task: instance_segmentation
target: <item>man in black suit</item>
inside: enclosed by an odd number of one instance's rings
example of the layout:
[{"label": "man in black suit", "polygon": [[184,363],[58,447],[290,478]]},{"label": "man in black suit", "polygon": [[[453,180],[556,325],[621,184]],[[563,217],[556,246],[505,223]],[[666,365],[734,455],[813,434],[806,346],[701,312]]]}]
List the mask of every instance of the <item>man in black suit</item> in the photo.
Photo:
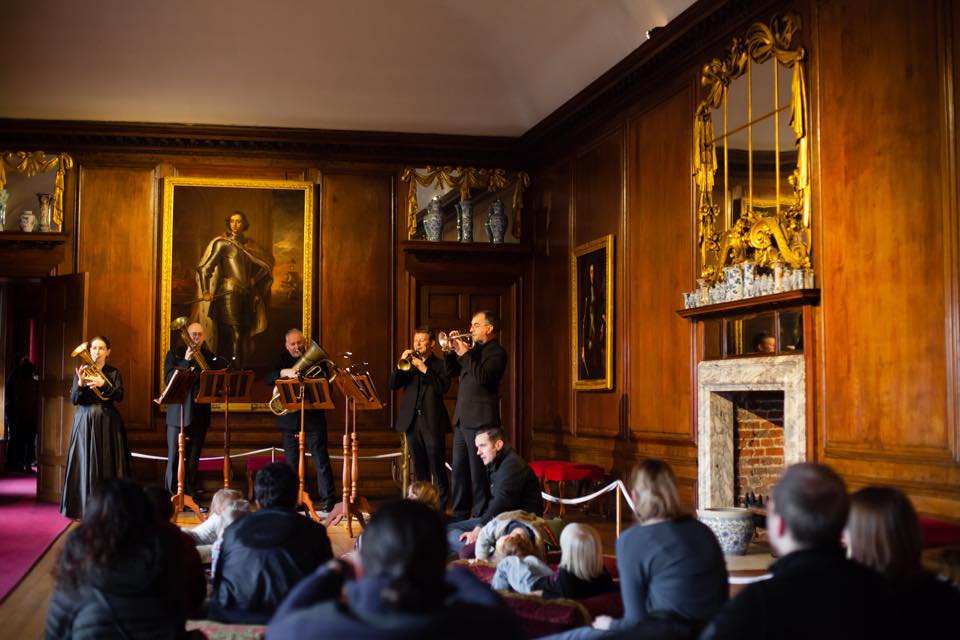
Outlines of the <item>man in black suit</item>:
[{"label": "man in black suit", "polygon": [[[195,377],[193,388],[183,405],[183,421],[185,434],[187,439],[185,452],[186,464],[185,492],[191,495],[196,488],[196,474],[201,452],[210,423],[211,409],[209,404],[198,404],[193,401],[199,390],[200,369],[195,356],[195,348],[182,344],[167,351],[164,363],[164,385],[168,384],[176,369],[190,369]],[[181,404],[172,404],[167,406],[166,423],[166,431],[168,447],[165,474],[165,487],[174,495],[177,491],[178,444],[181,408]],[[221,368],[218,363],[219,358],[204,345],[204,331],[200,322],[194,322],[186,328],[194,346],[200,346],[200,354],[212,368]]]},{"label": "man in black suit", "polygon": [[445,434],[451,430],[450,421],[442,398],[450,386],[450,379],[443,361],[432,355],[435,344],[433,328],[419,326],[415,331],[413,339],[413,349],[406,349],[401,356],[401,361],[408,360],[410,365],[405,371],[399,365],[391,374],[389,383],[392,390],[403,389],[403,395],[398,409],[396,429],[404,433],[412,457],[415,477],[418,481],[429,481],[432,473],[439,495],[440,510],[445,509],[449,490],[449,485],[444,464],[445,444]]},{"label": "man in black suit", "polygon": [[[311,453],[316,470],[319,501],[324,512],[330,512],[336,503],[333,475],[327,448],[327,429],[324,410],[306,410],[304,418],[305,448]],[[304,337],[300,329],[292,328],[285,333],[285,350],[280,353],[273,369],[267,372],[264,380],[269,385],[274,385],[278,379],[298,377],[292,367],[305,351]],[[282,433],[282,440],[287,464],[297,472],[299,468],[299,449],[298,436],[300,429],[300,412],[290,412],[278,417],[278,424]]]},{"label": "man in black suit", "polygon": [[446,355],[447,374],[460,376],[454,420],[455,424],[452,456],[453,502],[453,520],[463,520],[471,517],[471,505],[474,518],[484,512],[490,499],[490,490],[484,463],[478,455],[475,446],[476,435],[481,428],[501,426],[499,386],[506,369],[507,354],[496,339],[500,321],[492,311],[485,310],[477,313],[472,318],[470,332],[473,342],[472,349],[461,340],[451,340],[454,353]]}]

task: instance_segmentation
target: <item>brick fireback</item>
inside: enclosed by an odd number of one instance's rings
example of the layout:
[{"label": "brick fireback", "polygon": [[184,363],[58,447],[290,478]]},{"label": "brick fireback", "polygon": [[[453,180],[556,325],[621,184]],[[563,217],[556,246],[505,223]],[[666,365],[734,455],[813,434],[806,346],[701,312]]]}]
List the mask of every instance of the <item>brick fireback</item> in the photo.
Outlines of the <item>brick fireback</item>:
[{"label": "brick fireback", "polygon": [[736,499],[738,504],[748,492],[768,497],[784,468],[784,441],[783,420],[784,394],[780,391],[754,391],[734,394],[734,478]]}]

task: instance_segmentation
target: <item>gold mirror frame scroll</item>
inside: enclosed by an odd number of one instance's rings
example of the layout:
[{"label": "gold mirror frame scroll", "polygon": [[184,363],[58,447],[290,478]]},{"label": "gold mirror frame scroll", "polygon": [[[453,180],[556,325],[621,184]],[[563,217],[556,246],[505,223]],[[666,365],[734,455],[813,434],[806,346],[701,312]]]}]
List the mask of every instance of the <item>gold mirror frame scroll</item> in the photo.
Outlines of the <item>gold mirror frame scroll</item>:
[{"label": "gold mirror frame scroll", "polygon": [[405,168],[401,176],[401,181],[410,183],[407,201],[407,238],[413,240],[417,234],[418,214],[420,207],[417,198],[417,185],[442,189],[446,187],[458,188],[461,202],[470,200],[471,189],[485,189],[491,192],[505,190],[512,182],[513,186],[512,204],[513,218],[511,233],[518,241],[521,237],[521,226],[524,189],[529,187],[530,182],[529,175],[521,170],[510,175],[503,169],[481,169],[470,167],[433,166],[428,164],[422,171],[411,167]]},{"label": "gold mirror frame scroll", "polygon": [[73,167],[73,159],[65,152],[54,156],[48,156],[42,151],[25,152],[2,151],[0,155],[0,189],[5,188],[7,181],[6,171],[10,170],[24,174],[30,177],[56,169],[53,198],[54,206],[52,220],[57,229],[63,230],[63,194],[66,171]]},{"label": "gold mirror frame scroll", "polygon": [[[726,57],[712,60],[701,70],[701,84],[706,90],[706,97],[698,104],[694,126],[694,173],[698,195],[697,204],[698,238],[701,277],[712,283],[722,278],[722,269],[727,265],[752,261],[763,267],[780,261],[794,268],[810,268],[810,198],[807,116],[807,91],[804,72],[805,50],[802,46],[790,47],[793,37],[800,28],[800,17],[793,13],[773,17],[770,24],[754,23],[747,31],[744,38],[734,38]],[[793,200],[783,208],[778,207],[776,215],[760,215],[749,206],[729,229],[718,229],[719,209],[713,199],[714,180],[717,169],[717,156],[711,111],[722,107],[731,82],[747,73],[749,62],[762,63],[772,59],[793,72],[791,85],[790,126],[795,135],[797,151],[797,168],[788,179],[793,189]],[[725,164],[725,180],[729,172]]]}]

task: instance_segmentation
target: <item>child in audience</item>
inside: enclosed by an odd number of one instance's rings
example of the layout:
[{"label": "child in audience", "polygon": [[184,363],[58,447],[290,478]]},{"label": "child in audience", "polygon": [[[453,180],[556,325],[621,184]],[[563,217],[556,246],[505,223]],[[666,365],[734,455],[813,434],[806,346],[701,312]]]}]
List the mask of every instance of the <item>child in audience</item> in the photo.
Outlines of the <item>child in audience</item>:
[{"label": "child in audience", "polygon": [[421,502],[434,509],[439,511],[440,506],[438,489],[432,483],[424,481],[415,481],[408,488],[406,499]]},{"label": "child in audience", "polygon": [[560,536],[561,559],[558,571],[546,578],[542,578],[535,583],[534,589],[542,591],[544,597],[583,599],[615,591],[617,587],[609,573],[604,566],[602,544],[598,531],[587,524],[571,523],[563,529]]},{"label": "child in audience", "polygon": [[496,544],[500,538],[517,529],[523,529],[535,546],[537,556],[544,560],[546,545],[551,541],[556,540],[547,522],[542,518],[532,513],[520,510],[515,510],[499,514],[480,529],[475,545],[474,551],[476,559],[485,560],[493,557]]},{"label": "child in audience", "polygon": [[217,540],[213,543],[211,551],[211,562],[213,567],[217,567],[217,561],[222,544],[223,534],[227,527],[246,515],[250,512],[250,505],[248,501],[244,499],[229,501],[224,508],[221,515],[222,528],[220,530]]},{"label": "child in audience", "polygon": [[211,545],[219,538],[224,527],[222,516],[224,509],[232,502],[243,499],[243,494],[239,491],[231,489],[220,489],[214,496],[211,502],[209,515],[203,523],[193,528],[182,528],[193,539],[196,545]]},{"label": "child in audience", "polygon": [[895,637],[947,638],[957,633],[956,616],[960,606],[960,592],[952,585],[925,571],[921,561],[922,546],[920,526],[915,510],[909,499],[897,488],[872,486],[861,489],[852,495],[849,515],[843,537],[850,558],[875,570],[887,579],[893,593],[899,627]]},{"label": "child in audience", "polygon": [[537,549],[532,539],[522,526],[497,539],[494,556],[497,566],[491,585],[493,589],[502,590],[511,589],[520,593],[531,593],[535,588],[535,583],[542,578],[548,577],[553,573],[549,567],[537,553]]}]

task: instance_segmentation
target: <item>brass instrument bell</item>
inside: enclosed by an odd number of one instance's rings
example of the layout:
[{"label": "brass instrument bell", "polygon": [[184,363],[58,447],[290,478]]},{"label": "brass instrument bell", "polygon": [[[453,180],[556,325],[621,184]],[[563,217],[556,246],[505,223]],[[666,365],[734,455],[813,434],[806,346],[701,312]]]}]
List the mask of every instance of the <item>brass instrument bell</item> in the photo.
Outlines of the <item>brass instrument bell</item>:
[{"label": "brass instrument bell", "polygon": [[202,371],[210,370],[209,364],[206,360],[201,351],[203,340],[198,344],[194,343],[187,329],[190,323],[188,317],[182,315],[171,322],[170,329],[174,331],[179,331],[183,342],[186,346],[192,350],[194,360]]},{"label": "brass instrument bell", "polygon": [[397,364],[397,368],[402,371],[409,371],[412,367],[412,358],[426,359],[426,355],[414,351],[405,358],[398,359]]},{"label": "brass instrument bell", "polygon": [[[323,348],[313,340],[307,350],[291,367],[297,375],[307,379],[325,378],[328,382],[332,382],[337,376],[337,369],[334,362]],[[278,416],[286,415],[289,411],[283,407],[278,390],[275,386],[268,405],[272,413]]]},{"label": "brass instrument bell", "polygon": [[468,332],[464,333],[459,333],[454,336],[442,331],[437,334],[437,341],[441,348],[445,352],[450,352],[454,350],[452,343],[455,340],[459,340],[465,343],[468,349],[473,348],[474,343],[472,334]]},{"label": "brass instrument bell", "polygon": [[93,387],[89,387],[100,399],[107,400],[109,395],[113,392],[114,387],[112,383],[93,359],[89,352],[89,342],[83,342],[74,349],[71,353],[71,357],[78,357],[82,362],[80,375],[81,381],[88,382],[94,382],[103,381],[101,388]]}]

